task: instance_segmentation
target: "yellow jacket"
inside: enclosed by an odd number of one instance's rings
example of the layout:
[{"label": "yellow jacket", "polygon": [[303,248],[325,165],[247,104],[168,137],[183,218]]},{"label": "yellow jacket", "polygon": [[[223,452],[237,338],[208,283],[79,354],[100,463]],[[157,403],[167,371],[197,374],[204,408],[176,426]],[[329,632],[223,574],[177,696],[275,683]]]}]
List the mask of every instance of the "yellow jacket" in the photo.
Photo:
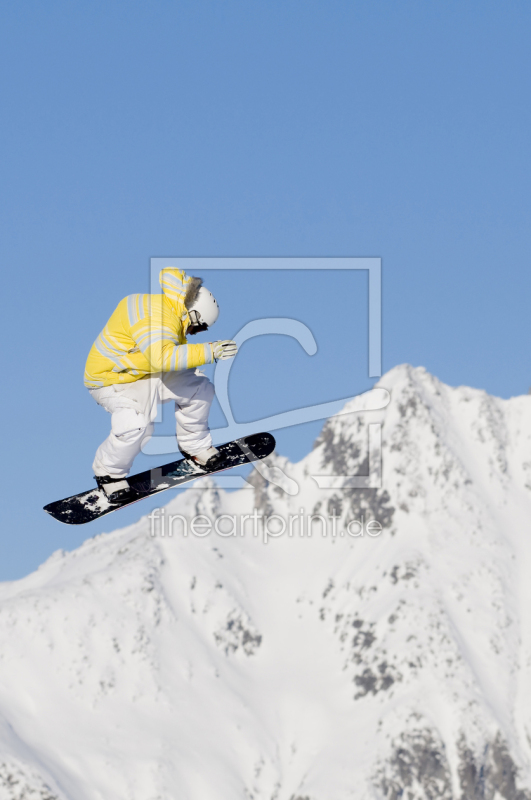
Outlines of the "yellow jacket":
[{"label": "yellow jacket", "polygon": [[126,297],[119,303],[102,332],[98,336],[91,349],[86,364],[84,381],[88,389],[136,381],[152,373],[176,371],[194,368],[214,362],[211,343],[187,344],[185,333],[189,323],[189,317],[184,302],[187,289],[192,279],[184,271],[171,267],[162,269],[159,279],[164,294],[157,295],[137,294]]}]

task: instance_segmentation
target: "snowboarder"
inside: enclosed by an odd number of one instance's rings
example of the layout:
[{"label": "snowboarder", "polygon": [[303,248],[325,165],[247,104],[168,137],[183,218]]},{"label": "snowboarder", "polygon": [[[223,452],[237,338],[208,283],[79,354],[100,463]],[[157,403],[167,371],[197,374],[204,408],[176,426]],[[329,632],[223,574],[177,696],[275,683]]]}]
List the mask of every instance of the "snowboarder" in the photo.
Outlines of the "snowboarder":
[{"label": "snowboarder", "polygon": [[196,368],[215,361],[235,357],[238,348],[234,341],[228,340],[188,345],[186,337],[209,329],[218,319],[219,307],[211,292],[203,286],[200,278],[189,276],[179,268],[167,267],[162,270],[159,278],[163,294],[136,294],[125,297],[119,304],[91,348],[85,368],[85,383],[96,402],[111,414],[111,433],[98,449],[93,464],[96,482],[112,502],[131,499],[134,492],[126,479],[134,459],[152,433],[158,402],[174,401],[178,446],[185,457],[209,469],[219,466],[222,456],[213,445],[207,421],[214,394],[214,385]]}]

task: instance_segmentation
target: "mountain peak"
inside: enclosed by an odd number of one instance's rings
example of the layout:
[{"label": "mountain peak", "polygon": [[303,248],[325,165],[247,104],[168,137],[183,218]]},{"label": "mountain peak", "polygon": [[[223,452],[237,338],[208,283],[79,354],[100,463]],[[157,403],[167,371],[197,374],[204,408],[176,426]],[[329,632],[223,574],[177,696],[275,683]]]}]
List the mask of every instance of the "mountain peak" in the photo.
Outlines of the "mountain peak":
[{"label": "mountain peak", "polygon": [[[377,387],[390,393],[389,405],[374,411],[352,410],[327,421],[313,451],[296,465],[275,453],[244,489],[226,493],[206,478],[128,528],[94,538],[72,553],[57,552],[32,576],[0,587],[0,708],[4,722],[0,728],[7,766],[31,798],[67,800],[169,798],[240,797],[288,800],[411,798],[530,800],[531,796],[531,726],[526,716],[531,688],[530,553],[527,533],[531,511],[531,397],[501,400],[467,387],[450,388],[422,369],[403,364],[383,376]],[[9,800],[19,797],[11,787],[3,792]]]}]

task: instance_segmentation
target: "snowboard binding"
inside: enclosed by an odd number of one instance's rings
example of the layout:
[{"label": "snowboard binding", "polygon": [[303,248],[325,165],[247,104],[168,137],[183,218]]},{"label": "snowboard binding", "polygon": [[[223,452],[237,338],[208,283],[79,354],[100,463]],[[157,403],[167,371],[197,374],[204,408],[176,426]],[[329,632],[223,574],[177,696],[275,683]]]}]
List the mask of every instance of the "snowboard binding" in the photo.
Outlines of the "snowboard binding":
[{"label": "snowboard binding", "polygon": [[129,484],[125,478],[120,478],[116,479],[111,476],[94,476],[99,489],[103,491],[110,503],[117,503],[130,502],[138,498],[138,494]]},{"label": "snowboard binding", "polygon": [[222,468],[226,458],[224,454],[215,448],[212,447],[195,455],[191,455],[181,449],[182,455],[191,462],[194,466],[198,466],[207,471],[214,471]]}]

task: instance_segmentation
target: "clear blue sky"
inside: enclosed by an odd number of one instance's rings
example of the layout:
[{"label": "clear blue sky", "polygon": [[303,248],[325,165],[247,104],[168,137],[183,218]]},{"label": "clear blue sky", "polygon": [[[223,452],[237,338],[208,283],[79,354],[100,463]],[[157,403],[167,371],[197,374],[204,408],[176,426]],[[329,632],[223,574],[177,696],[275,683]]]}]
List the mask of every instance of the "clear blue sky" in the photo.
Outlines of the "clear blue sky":
[{"label": "clear blue sky", "polygon": [[[422,365],[449,384],[469,384],[504,397],[527,392],[531,383],[530,346],[530,66],[531,8],[528,2],[389,0],[227,2],[25,2],[0,4],[1,188],[0,257],[3,277],[2,510],[0,580],[25,575],[58,547],[74,548],[86,537],[133,521],[150,507],[138,506],[83,529],[71,529],[48,518],[40,509],[47,502],[89,487],[94,449],[107,433],[108,417],[89,397],[82,383],[84,361],[93,340],[120,299],[129,293],[148,290],[150,256],[381,256],[384,270],[383,370],[404,362]],[[255,316],[294,316],[310,325],[320,346],[317,356],[307,357],[295,343],[276,336],[246,344],[235,366],[231,385],[237,417],[248,420],[302,405],[344,397],[370,387],[367,368],[366,279],[365,275],[226,274],[208,278],[223,307],[215,338],[229,337]],[[280,432],[279,452],[297,460],[311,448],[319,423]],[[138,469],[156,458],[141,456]]]}]

